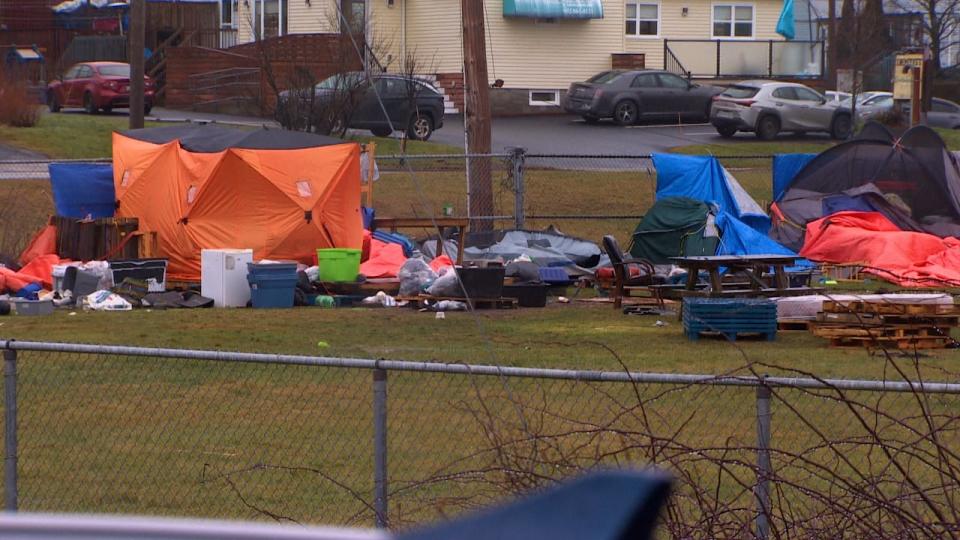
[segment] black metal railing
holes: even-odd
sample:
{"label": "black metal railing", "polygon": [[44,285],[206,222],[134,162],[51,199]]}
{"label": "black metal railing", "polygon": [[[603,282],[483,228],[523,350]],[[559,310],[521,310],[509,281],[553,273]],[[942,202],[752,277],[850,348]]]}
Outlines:
{"label": "black metal railing", "polygon": [[665,39],[664,46],[664,69],[669,72],[685,78],[690,78],[692,74],[683,65],[668,46]]}
{"label": "black metal railing", "polygon": [[823,41],[743,40],[730,39],[718,40],[677,39],[664,41],[664,68],[669,71],[678,67],[685,70],[691,78],[741,78],[748,77],[823,78],[825,71],[825,49]]}

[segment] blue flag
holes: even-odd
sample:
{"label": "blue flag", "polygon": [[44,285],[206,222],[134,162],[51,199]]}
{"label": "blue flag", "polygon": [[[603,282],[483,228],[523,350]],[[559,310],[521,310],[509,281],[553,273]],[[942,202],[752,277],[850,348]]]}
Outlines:
{"label": "blue flag", "polygon": [[793,0],[784,0],[783,6],[776,28],[776,32],[789,40],[794,39],[795,35],[794,6]]}

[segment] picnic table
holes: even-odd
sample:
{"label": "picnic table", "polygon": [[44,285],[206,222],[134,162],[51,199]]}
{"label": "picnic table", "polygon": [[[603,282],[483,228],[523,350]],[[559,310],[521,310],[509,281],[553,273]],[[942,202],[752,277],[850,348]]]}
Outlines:
{"label": "picnic table", "polygon": [[[760,254],[739,256],[731,255],[674,257],[670,259],[687,271],[687,279],[684,289],[680,291],[681,296],[728,297],[772,297],[814,294],[819,290],[811,287],[790,287],[789,278],[785,269],[795,264],[798,257],[792,256]],[[725,269],[728,274],[742,274],[747,278],[747,282],[734,285],[724,283],[720,269]],[[698,281],[700,272],[707,272],[709,279],[709,289],[698,288]],[[764,279],[772,267],[773,272],[769,283]]]}

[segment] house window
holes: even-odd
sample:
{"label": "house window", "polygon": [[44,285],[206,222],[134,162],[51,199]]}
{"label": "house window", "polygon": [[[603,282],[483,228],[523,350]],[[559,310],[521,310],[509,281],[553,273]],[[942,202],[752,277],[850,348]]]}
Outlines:
{"label": "house window", "polygon": [[754,34],[754,9],[752,5],[730,4],[715,4],[713,7],[713,38],[752,38]]}
{"label": "house window", "polygon": [[[365,34],[365,21],[366,9],[365,0],[340,0],[340,11],[348,24],[351,32],[355,34]],[[341,21],[341,29],[344,29],[343,21]]]}
{"label": "house window", "polygon": [[539,90],[529,91],[529,104],[532,106],[557,106],[560,104],[559,91],[554,91],[550,90],[546,91]]}
{"label": "house window", "polygon": [[659,4],[653,3],[644,3],[628,2],[625,9],[626,15],[626,25],[625,32],[627,36],[637,36],[654,37],[658,36],[659,28]]}
{"label": "house window", "polygon": [[238,18],[238,0],[220,0],[220,23],[221,27],[237,28]]}
{"label": "house window", "polygon": [[256,33],[261,38],[271,38],[286,35],[288,32],[287,20],[288,16],[288,0],[254,0],[252,17]]}

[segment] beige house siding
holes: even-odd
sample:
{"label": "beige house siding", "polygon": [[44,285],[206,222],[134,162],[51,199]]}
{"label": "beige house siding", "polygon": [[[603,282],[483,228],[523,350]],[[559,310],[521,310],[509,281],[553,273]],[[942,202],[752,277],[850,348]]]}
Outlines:
{"label": "beige house siding", "polygon": [[[712,0],[660,0],[659,36],[655,38],[625,36],[625,0],[604,0],[604,19],[540,21],[524,18],[505,18],[502,14],[503,0],[486,0],[486,14],[489,79],[503,79],[505,88],[560,89],[610,67],[612,53],[644,53],[647,68],[664,67],[664,38],[711,40],[713,4],[722,2]],[[405,54],[415,55],[419,65],[434,73],[462,73],[462,54],[460,0],[395,0],[392,7],[384,0],[368,0],[370,39],[382,62],[391,71],[402,71]],[[335,0],[313,0],[310,5],[300,0],[288,0],[288,33],[335,32]],[[781,40],[775,29],[783,0],[752,0],[732,3],[754,5],[754,40]],[[767,58],[767,43],[744,40],[742,44],[725,45],[723,70],[734,72],[741,66]],[[696,72],[709,72],[715,68],[716,55],[703,53],[710,45],[674,42],[670,47],[684,58],[685,67]],[[240,43],[252,41],[248,5],[240,1],[238,38]]]}

